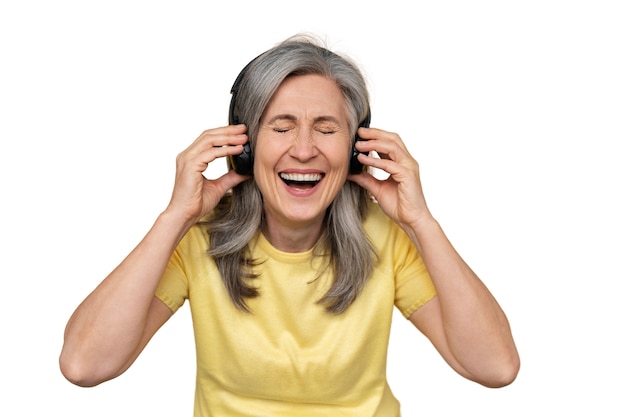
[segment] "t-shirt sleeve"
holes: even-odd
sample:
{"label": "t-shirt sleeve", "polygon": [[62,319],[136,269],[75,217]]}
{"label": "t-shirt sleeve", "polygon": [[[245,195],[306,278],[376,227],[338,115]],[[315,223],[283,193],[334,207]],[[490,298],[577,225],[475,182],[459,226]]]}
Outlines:
{"label": "t-shirt sleeve", "polygon": [[398,229],[395,238],[394,258],[395,276],[395,304],[405,318],[409,318],[411,314],[417,310],[433,298],[436,294],[436,290],[433,284],[429,273],[418,251],[408,237],[402,230]]}
{"label": "t-shirt sleeve", "polygon": [[184,258],[185,259],[184,253],[189,250],[189,240],[186,236],[180,243],[170,258],[164,273],[159,283],[155,292],[155,296],[163,302],[175,313],[180,308],[188,297],[188,284],[187,275],[185,272]]}

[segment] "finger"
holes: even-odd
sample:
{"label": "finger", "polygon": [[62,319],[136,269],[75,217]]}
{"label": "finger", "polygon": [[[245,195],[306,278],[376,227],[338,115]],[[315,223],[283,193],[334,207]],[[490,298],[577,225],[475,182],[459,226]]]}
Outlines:
{"label": "finger", "polygon": [[398,133],[384,130],[376,128],[366,128],[362,127],[358,131],[360,137],[365,140],[365,142],[372,140],[390,141],[395,143],[401,147],[405,147],[404,142],[401,137]]}
{"label": "finger", "polygon": [[244,150],[244,146],[240,144],[241,145],[229,145],[215,146],[201,151],[198,155],[201,159],[210,163],[216,159],[224,157],[237,155],[241,154]]}
{"label": "finger", "polygon": [[237,155],[242,153],[244,149],[243,145],[248,139],[245,137],[230,141],[239,143],[233,143],[221,145],[217,145],[213,140],[206,143],[201,142],[197,142],[179,154],[177,160],[181,165],[192,164],[197,167],[205,166],[214,161],[215,159],[232,155]]}
{"label": "finger", "polygon": [[190,151],[217,146],[237,145],[245,143],[248,139],[246,133],[247,127],[244,125],[230,125],[222,127],[206,130],[200,134],[192,144],[188,148]]}
{"label": "finger", "polygon": [[[356,149],[364,155],[371,159],[366,160],[368,165],[375,163],[374,159],[380,160],[393,161],[404,165],[408,165],[412,164],[414,160],[404,145],[400,141],[385,139],[372,139],[367,141],[358,141],[355,145]],[[372,152],[375,152],[379,158],[375,158],[375,156],[371,156]]]}
{"label": "finger", "polygon": [[197,140],[193,146],[194,149],[205,149],[213,147],[226,147],[231,146],[242,145],[248,141],[248,136],[244,133],[240,133],[238,134],[231,134],[227,135],[219,134],[214,134],[202,136]]}
{"label": "finger", "polygon": [[231,170],[217,178],[213,180],[204,179],[204,194],[203,199],[209,210],[215,207],[218,201],[231,189],[235,187],[235,186],[249,178],[245,176],[238,174],[234,171]]}
{"label": "finger", "polygon": [[355,145],[360,152],[370,152],[374,151],[381,156],[385,155],[388,157],[393,157],[393,155],[408,154],[408,150],[400,138],[395,134],[387,134],[383,136],[378,136],[372,139],[357,141]]}
{"label": "finger", "polygon": [[209,135],[234,135],[246,132],[247,128],[246,124],[240,124],[236,125],[231,125],[223,126],[215,128],[208,129],[202,132],[200,136]]}
{"label": "finger", "polygon": [[215,180],[214,181],[219,184],[222,194],[226,193],[230,189],[231,189],[242,182],[250,178],[250,176],[241,175],[237,173],[232,169]]}
{"label": "finger", "polygon": [[177,163],[182,171],[190,170],[194,172],[204,172],[212,162],[219,158],[226,157],[232,155],[237,155],[243,152],[243,145],[233,145],[229,146],[217,146],[195,152],[184,152],[179,155]]}
{"label": "finger", "polygon": [[390,158],[379,158],[364,154],[360,154],[358,157],[359,161],[364,165],[370,167],[386,172],[387,174],[394,175],[398,174],[401,170],[402,165],[398,164],[397,162]]}
{"label": "finger", "polygon": [[376,196],[380,181],[370,174],[366,172],[362,172],[358,174],[349,175],[347,179],[357,184],[368,191],[372,195]]}

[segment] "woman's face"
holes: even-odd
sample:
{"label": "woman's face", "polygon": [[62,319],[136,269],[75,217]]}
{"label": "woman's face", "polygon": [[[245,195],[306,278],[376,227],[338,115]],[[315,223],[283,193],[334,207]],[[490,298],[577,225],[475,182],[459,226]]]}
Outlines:
{"label": "woman's face", "polygon": [[319,225],[320,229],[326,211],[346,180],[352,140],[349,130],[345,99],[339,87],[332,81],[320,75],[301,75],[287,78],[278,89],[267,106],[261,119],[255,150],[254,177],[264,197],[264,208],[268,226],[298,229],[303,227]]}

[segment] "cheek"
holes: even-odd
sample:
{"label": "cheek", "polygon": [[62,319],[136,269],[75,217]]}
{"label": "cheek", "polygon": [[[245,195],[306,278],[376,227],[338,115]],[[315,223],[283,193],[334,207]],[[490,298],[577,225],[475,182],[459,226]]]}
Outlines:
{"label": "cheek", "polygon": [[257,143],[257,149],[254,154],[253,176],[260,189],[265,193],[271,187],[276,178],[275,169],[282,154],[280,149],[276,146],[272,147],[269,143],[263,143],[260,139]]}
{"label": "cheek", "polygon": [[271,152],[269,155],[267,152],[256,152],[255,156],[253,168],[253,175],[258,179],[264,178],[273,172],[274,161],[270,160],[271,156]]}
{"label": "cheek", "polygon": [[272,147],[272,141],[263,140],[260,136],[257,140],[254,153],[255,167],[255,171],[258,165],[261,169],[272,164],[272,161],[276,159],[275,157],[278,152],[278,150]]}
{"label": "cheek", "polygon": [[352,142],[348,146],[344,143],[339,144],[335,144],[332,146],[327,148],[324,153],[331,166],[336,167],[343,167],[348,165],[352,152]]}

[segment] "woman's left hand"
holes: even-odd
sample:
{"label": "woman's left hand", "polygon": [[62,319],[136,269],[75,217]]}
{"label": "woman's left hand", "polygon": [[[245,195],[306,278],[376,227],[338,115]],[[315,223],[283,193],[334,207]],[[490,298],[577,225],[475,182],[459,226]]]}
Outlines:
{"label": "woman's left hand", "polygon": [[374,128],[359,128],[359,135],[363,140],[355,142],[357,150],[366,154],[374,151],[381,157],[378,158],[362,154],[358,156],[361,163],[381,170],[390,175],[385,179],[379,179],[367,172],[349,176],[348,179],[360,185],[371,193],[386,214],[402,227],[406,226],[414,227],[423,219],[431,216],[425,200],[420,179],[418,163],[411,155],[398,134]]}

